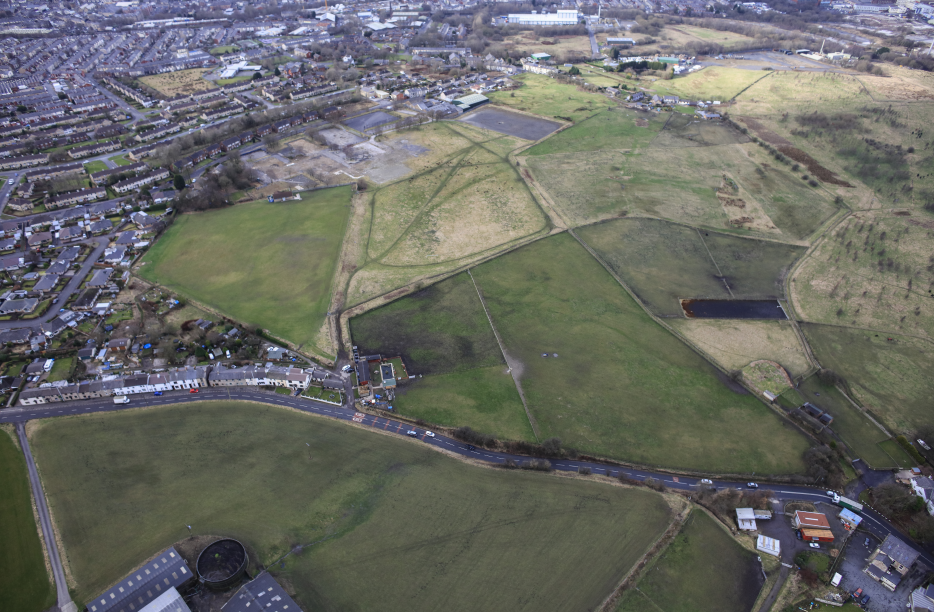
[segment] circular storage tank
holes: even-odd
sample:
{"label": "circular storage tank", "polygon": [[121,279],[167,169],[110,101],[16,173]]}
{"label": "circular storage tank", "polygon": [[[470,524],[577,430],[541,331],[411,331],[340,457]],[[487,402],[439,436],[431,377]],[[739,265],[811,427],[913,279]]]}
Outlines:
{"label": "circular storage tank", "polygon": [[248,564],[248,557],[244,546],[239,542],[233,539],[221,539],[209,545],[200,553],[196,564],[199,577],[206,586],[212,589],[224,589],[238,582],[245,572]]}

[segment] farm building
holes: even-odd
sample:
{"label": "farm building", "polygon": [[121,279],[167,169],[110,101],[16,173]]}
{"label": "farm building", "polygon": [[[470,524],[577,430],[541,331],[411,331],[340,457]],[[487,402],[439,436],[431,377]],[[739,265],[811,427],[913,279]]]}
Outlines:
{"label": "farm building", "polygon": [[760,535],[757,539],[757,550],[773,556],[780,557],[781,553],[781,545],[779,540]]}
{"label": "farm building", "polygon": [[625,37],[607,37],[607,44],[612,45],[623,45],[634,46],[635,42],[633,38]]}
{"label": "farm building", "polygon": [[239,589],[235,595],[221,608],[222,612],[249,612],[253,610],[260,609],[266,612],[302,612],[300,608],[270,574],[264,572],[256,578]]}
{"label": "farm building", "polygon": [[356,364],[356,369],[357,381],[359,386],[368,386],[370,381],[369,363],[364,359]]}
{"label": "farm building", "polygon": [[170,547],[145,565],[129,575],[106,592],[87,603],[87,612],[129,612],[134,609],[139,610],[151,603],[165,593],[187,584],[195,578],[184,560],[174,547]]}
{"label": "farm building", "polygon": [[154,600],[138,611],[140,612],[190,612],[190,609],[176,588],[172,587],[164,592]]}

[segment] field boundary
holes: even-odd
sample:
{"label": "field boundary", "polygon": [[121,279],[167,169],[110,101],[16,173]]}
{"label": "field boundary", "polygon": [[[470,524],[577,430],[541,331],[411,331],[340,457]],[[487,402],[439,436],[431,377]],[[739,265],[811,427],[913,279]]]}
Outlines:
{"label": "field boundary", "polygon": [[481,291],[469,269],[468,268],[467,273],[470,277],[494,335],[515,385],[518,392],[537,443],[541,441],[540,433],[536,422],[530,411],[519,379],[508,355],[504,348],[503,343],[490,314]]}

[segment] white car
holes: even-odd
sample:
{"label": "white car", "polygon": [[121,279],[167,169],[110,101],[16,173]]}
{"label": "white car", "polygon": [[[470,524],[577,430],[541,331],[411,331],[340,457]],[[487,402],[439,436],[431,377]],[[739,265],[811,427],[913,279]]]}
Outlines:
{"label": "white car", "polygon": [[819,547],[821,546],[817,543],[811,542],[810,544],[809,542],[809,547],[817,549],[821,548]]}
{"label": "white car", "polygon": [[351,365],[346,365],[341,368],[342,372],[348,373],[352,371],[352,369],[353,369]]}
{"label": "white car", "polygon": [[426,431],[425,434],[427,437],[434,438],[436,434],[430,431]]}
{"label": "white car", "polygon": [[746,484],[747,488],[752,489],[757,489],[759,485],[758,484],[753,482],[750,482]]}
{"label": "white car", "polygon": [[711,485],[713,484],[711,480],[709,479],[701,479],[700,482],[700,484]]}

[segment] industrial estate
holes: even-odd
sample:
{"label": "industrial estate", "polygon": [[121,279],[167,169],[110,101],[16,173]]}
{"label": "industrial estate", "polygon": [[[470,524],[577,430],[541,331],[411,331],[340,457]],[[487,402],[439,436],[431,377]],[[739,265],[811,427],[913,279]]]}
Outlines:
{"label": "industrial estate", "polygon": [[807,612],[818,609],[934,612],[934,132],[934,6],[918,0],[769,0],[762,2],[677,0],[352,2],[104,0],[97,2],[6,3],[0,18],[0,609],[4,612],[252,612],[379,611]]}

